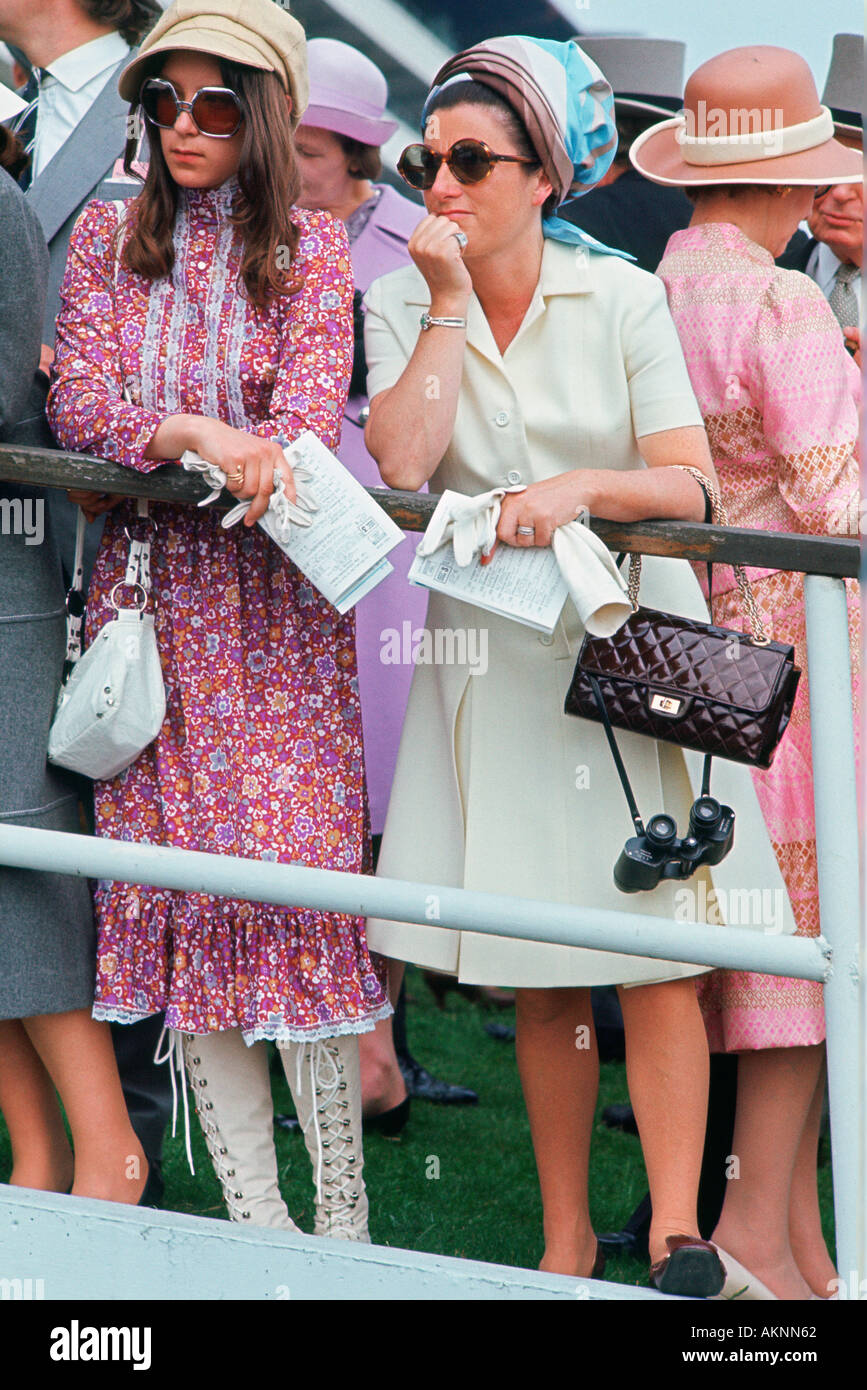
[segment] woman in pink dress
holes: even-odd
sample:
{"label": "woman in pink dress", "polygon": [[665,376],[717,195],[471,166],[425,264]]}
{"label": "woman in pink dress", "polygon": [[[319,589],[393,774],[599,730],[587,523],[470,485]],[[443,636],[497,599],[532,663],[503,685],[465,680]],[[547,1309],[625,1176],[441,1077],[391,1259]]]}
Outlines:
{"label": "woman in pink dress", "polygon": [[[700,68],[687,83],[684,117],[657,125],[631,147],[637,169],[656,182],[683,185],[696,206],[690,227],[673,235],[659,268],[702,414],[731,525],[786,532],[856,534],[858,521],[858,372],[846,353],[838,323],[817,285],[799,272],[776,269],[773,261],[810,208],[816,186],[860,179],[860,155],[834,141],[830,113],[821,108],[807,63],[786,49],[752,48],[723,53]],[[714,1237],[731,1275],[723,1296],[798,1298],[825,1296],[836,1273],[822,1236],[816,1185],[816,1159],[824,1086],[824,1020],[822,986],[815,982],[725,970],[703,977],[697,985],[712,1050],[739,1053],[737,1114],[733,1150],[739,1162],[738,1180],[730,1182]],[[753,569],[748,571],[767,631],[777,641],[793,644],[803,674],[790,725],[770,771],[754,773],[756,788],[801,935],[817,935],[820,931],[802,574]],[[714,567],[713,617],[721,626],[748,631],[749,622],[729,567]],[[734,140],[738,111],[776,114],[777,125]],[[849,585],[851,657],[857,671],[859,636],[858,596],[854,582]],[[718,121],[709,141],[701,126],[702,111]],[[787,134],[796,125],[807,146]]]}
{"label": "woman in pink dress", "polygon": [[[125,772],[96,788],[97,834],[220,854],[361,873],[368,834],[353,620],[333,610],[254,522],[264,510],[279,472],[291,497],[295,489],[279,443],[311,428],[331,449],[338,444],[352,357],[352,284],[347,235],[330,216],[293,208],[299,186],[292,131],[306,101],[307,77],[301,26],[268,0],[251,0],[241,17],[210,26],[207,3],[168,9],[120,80],[121,94],[142,105],[150,126],[151,160],[145,186],[119,231],[118,206],[95,202],[83,213],[70,242],[49,415],[59,443],[146,472],[193,449],[224,470],[230,491],[253,502],[243,524],[225,531],[213,510],[153,504],[152,588],[168,709],[160,735]],[[278,1186],[266,1051],[255,1040],[277,1041],[317,1173],[316,1233],[368,1239],[361,1150],[357,1036],[391,1011],[357,918],[106,881],[95,892],[99,934],[95,1016],[128,1023],[165,1009],[167,1026],[181,1035],[199,1114],[232,1219],[294,1230]],[[108,516],[87,605],[89,640],[112,615],[111,591],[123,578],[136,507],[125,501]]]}

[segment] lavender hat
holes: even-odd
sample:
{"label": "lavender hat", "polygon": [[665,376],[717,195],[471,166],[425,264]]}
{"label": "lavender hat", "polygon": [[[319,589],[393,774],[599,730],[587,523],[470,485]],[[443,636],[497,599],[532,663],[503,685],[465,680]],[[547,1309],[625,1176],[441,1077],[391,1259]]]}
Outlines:
{"label": "lavender hat", "polygon": [[378,148],[398,130],[398,122],[384,117],[388,96],[387,81],[380,69],[358,49],[339,41],[323,38],[308,40],[307,51],[310,89],[309,102],[300,125],[325,129]]}

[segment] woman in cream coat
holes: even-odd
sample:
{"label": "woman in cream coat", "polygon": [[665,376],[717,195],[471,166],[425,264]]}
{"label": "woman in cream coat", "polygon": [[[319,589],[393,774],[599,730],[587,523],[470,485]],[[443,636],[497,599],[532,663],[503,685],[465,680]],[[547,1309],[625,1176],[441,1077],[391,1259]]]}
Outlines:
{"label": "woman in cream coat", "polygon": [[[489,41],[457,56],[442,69],[425,109],[425,149],[412,148],[402,167],[426,189],[427,213],[408,246],[415,264],[376,281],[367,298],[366,340],[371,408],[366,441],[390,486],[479,493],[493,487],[527,487],[504,497],[498,528],[499,543],[542,546],[581,510],[624,522],[654,517],[704,519],[703,489],[678,464],[713,476],[707,441],[659,282],[548,213],[566,194],[590,187],[605,173],[616,146],[609,85],[578,46],[511,37]],[[427,627],[487,632],[487,672],[449,664],[419,666],[413,686],[378,872],[386,876],[622,910],[628,905],[612,884],[612,866],[632,826],[600,728],[561,714],[582,630],[569,603],[552,637],[433,594]],[[725,1278],[716,1251],[699,1239],[695,1208],[706,1113],[708,1054],[690,966],[374,920],[368,930],[374,949],[473,981],[518,986],[517,1052],[543,1196],[546,1270],[581,1275],[602,1270],[587,1208],[587,1174],[597,1070],[588,988],[593,983],[643,986],[621,990],[630,1091],[640,1131],[653,1203],[650,1249],[657,1286],[671,1293],[716,1294]],[[639,804],[649,814],[666,808],[683,824],[695,794],[680,750],[625,736],[621,744]],[[641,597],[651,605],[705,616],[694,579],[682,562],[648,561]],[[714,872],[717,887],[733,871],[738,885],[780,885],[767,841],[749,825],[740,854]],[[705,901],[697,876],[680,893],[668,882],[642,897],[639,910],[667,918],[696,916],[686,904]],[[737,811],[746,803],[759,827],[746,776]],[[419,327],[422,314],[452,322]]]}

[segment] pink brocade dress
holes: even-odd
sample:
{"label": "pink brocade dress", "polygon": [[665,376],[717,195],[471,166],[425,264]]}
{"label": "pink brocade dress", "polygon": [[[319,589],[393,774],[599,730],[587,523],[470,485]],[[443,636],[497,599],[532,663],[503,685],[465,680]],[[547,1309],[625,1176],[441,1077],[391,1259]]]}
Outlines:
{"label": "pink brocade dress", "polygon": [[[674,233],[656,274],[663,280],[707,433],[730,523],[737,527],[811,534],[858,534],[858,434],[859,374],[844,348],[839,325],[819,287],[803,273],[778,269],[768,251],[752,242],[733,224],[703,224]],[[756,791],[792,904],[798,935],[817,935],[820,931],[803,579],[801,574],[748,568],[756,599],[770,637],[793,645],[802,676],[792,718],[770,770],[753,772]],[[819,983],[720,969],[696,982],[712,1051],[728,1052],[817,1044],[825,1037],[822,987]],[[729,567],[714,567],[714,622],[748,632],[749,622]],[[847,581],[856,747],[859,729],[860,613],[856,581]],[[707,592],[706,577],[698,566],[699,579]]]}
{"label": "pink brocade dress", "polygon": [[[96,824],[99,836],[261,860],[356,872],[367,869],[368,832],[353,616],[340,617],[259,527],[224,530],[212,509],[154,503],[151,563],[153,603],[167,698],[167,715],[157,739],[116,779],[95,784]],[[299,281],[293,294],[259,312],[237,288],[242,244],[229,216],[236,186],[179,194],[172,274],[151,282],[115,264],[116,207],[91,202],[73,230],[63,288],[49,417],[59,444],[146,472],[160,465],[143,456],[156,427],[173,413],[203,414],[267,438],[312,429],[332,449],[338,444],[352,357],[350,260],[344,228],[327,214],[292,211],[301,237],[292,267]],[[362,918],[102,881],[97,888],[98,954],[94,1016],[129,1023],[165,1009],[167,1025],[190,1035],[239,1027],[248,1042],[264,1038],[297,1041],[367,1030],[392,1010],[367,951]],[[108,515],[88,599],[87,640],[113,615],[108,596],[127,568],[125,526],[136,526],[134,503],[126,501]]]}

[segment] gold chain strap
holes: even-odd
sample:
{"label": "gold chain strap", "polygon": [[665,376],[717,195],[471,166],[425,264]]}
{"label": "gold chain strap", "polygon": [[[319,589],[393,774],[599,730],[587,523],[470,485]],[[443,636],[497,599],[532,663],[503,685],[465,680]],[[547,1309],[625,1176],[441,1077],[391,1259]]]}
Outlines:
{"label": "gold chain strap", "polygon": [[[753,641],[761,645],[767,645],[769,641],[750,583],[742,566],[734,564],[733,569],[737,586],[748,615]],[[687,472],[697,481],[712,503],[712,518],[715,524],[726,526],[730,524],[720,493],[712,481],[699,469],[683,465],[672,465],[682,471]],[[638,599],[641,571],[641,555],[632,553],[629,558],[628,596],[634,610],[638,608]]]}

